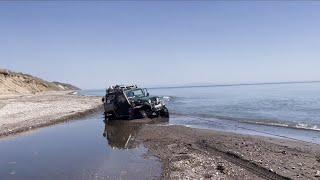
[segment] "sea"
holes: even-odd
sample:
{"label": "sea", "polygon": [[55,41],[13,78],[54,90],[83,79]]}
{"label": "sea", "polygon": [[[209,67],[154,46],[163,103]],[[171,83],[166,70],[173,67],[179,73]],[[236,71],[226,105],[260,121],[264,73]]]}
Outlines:
{"label": "sea", "polygon": [[[148,88],[150,95],[160,96],[165,101],[170,113],[169,125],[182,125],[190,127],[205,129],[210,129],[245,134],[277,137],[320,144],[320,82],[315,82],[311,83],[287,83],[265,84],[224,85],[200,86],[164,87]],[[89,95],[102,96],[106,93],[104,88],[99,90],[85,90],[80,92],[80,94]]]}

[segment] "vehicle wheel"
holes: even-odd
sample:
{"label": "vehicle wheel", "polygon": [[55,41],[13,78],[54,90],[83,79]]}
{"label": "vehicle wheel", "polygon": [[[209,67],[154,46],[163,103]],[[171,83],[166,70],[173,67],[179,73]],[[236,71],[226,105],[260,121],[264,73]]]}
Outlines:
{"label": "vehicle wheel", "polygon": [[132,120],[135,119],[134,115],[129,115],[128,118],[128,120]]}
{"label": "vehicle wheel", "polygon": [[165,106],[160,112],[160,116],[162,117],[169,118],[169,112],[167,108]]}
{"label": "vehicle wheel", "polygon": [[140,111],[139,111],[141,119],[142,118],[148,118],[148,116],[146,112],[147,111],[142,110]]}

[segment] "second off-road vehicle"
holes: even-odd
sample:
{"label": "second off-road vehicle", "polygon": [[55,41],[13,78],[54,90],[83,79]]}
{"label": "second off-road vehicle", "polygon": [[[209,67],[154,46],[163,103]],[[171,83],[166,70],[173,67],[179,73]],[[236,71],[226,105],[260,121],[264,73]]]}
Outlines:
{"label": "second off-road vehicle", "polygon": [[109,87],[106,91],[106,95],[102,99],[104,106],[106,120],[123,119],[129,119],[146,118],[163,117],[168,118],[169,114],[168,110],[163,101],[160,97],[156,96],[150,96],[147,89],[138,88],[136,85],[127,86],[117,85]]}

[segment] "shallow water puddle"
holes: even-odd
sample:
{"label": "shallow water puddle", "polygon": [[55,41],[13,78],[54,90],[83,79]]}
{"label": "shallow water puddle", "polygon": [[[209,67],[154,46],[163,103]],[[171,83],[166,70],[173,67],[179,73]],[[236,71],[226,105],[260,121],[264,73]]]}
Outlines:
{"label": "shallow water puddle", "polygon": [[1,179],[108,179],[153,179],[159,177],[161,173],[161,164],[158,159],[146,155],[147,150],[142,144],[134,144],[133,141],[135,135],[140,126],[112,124],[105,125],[101,114],[97,114],[80,121],[75,121],[37,130],[32,133],[27,133],[21,136],[6,138],[0,140],[0,175]]}

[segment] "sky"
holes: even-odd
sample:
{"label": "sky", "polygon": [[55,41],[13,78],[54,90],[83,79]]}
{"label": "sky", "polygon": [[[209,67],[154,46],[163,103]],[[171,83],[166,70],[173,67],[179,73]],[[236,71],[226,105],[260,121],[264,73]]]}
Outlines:
{"label": "sky", "polygon": [[255,1],[175,1],[171,2],[151,1],[123,1],[119,2],[93,1],[89,2],[83,1],[76,2],[60,1],[45,2],[37,1],[21,2],[23,1],[10,2],[0,1],[0,67],[37,76],[50,81],[58,81],[71,83],[84,89],[95,89],[104,88],[110,85],[134,83],[144,86],[169,86],[184,85],[245,83],[320,80],[320,2],[310,1],[306,2],[292,1]]}

